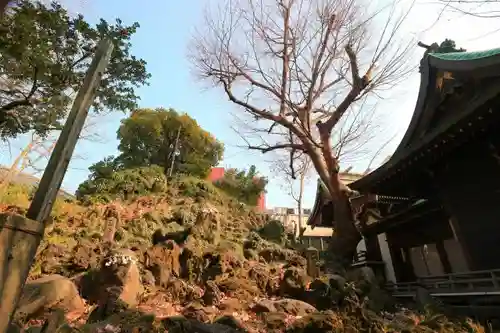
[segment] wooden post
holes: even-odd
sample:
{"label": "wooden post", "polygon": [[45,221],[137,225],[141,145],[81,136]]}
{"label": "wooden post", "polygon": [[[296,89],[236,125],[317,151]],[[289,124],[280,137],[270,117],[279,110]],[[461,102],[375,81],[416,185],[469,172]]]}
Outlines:
{"label": "wooden post", "polygon": [[90,107],[95,97],[95,92],[100,81],[102,73],[105,69],[109,62],[113,46],[111,42],[107,40],[103,40],[99,44],[94,58],[88,71],[82,87],[77,95],[70,113],[49,161],[27,213],[27,217],[40,222],[44,222],[49,216],[66,171],[79,136],[87,116]]}
{"label": "wooden post", "polygon": [[0,18],[2,17],[8,5],[11,1],[12,0],[0,0]]}
{"label": "wooden post", "polygon": [[77,95],[65,125],[58,140],[27,213],[27,218],[16,216],[4,217],[0,227],[0,333],[6,333],[11,321],[39,244],[43,237],[46,219],[50,214],[79,136],[91,105],[95,97],[96,90],[100,82],[101,76],[109,62],[113,48],[111,40],[102,40],[98,45],[96,53],[87,73],[82,86]]}

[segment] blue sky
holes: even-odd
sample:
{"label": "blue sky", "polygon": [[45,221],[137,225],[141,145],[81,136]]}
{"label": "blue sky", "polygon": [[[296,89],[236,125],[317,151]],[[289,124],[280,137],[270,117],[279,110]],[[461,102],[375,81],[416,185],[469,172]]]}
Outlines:
{"label": "blue sky", "polygon": [[[235,110],[219,90],[203,90],[201,85],[192,77],[186,57],[186,45],[190,38],[194,28],[201,20],[203,6],[206,1],[197,0],[185,1],[169,1],[149,0],[147,6],[136,0],[69,0],[61,2],[73,11],[83,13],[89,21],[95,22],[101,17],[107,20],[113,20],[118,17],[126,23],[139,22],[141,27],[133,38],[133,54],[148,61],[147,70],[152,73],[150,85],[139,89],[140,107],[170,107],[188,113],[198,121],[202,127],[211,132],[226,145],[224,166],[243,168],[255,163],[261,172],[270,178],[267,199],[269,206],[293,206],[294,202],[280,186],[281,182],[269,170],[266,156],[238,148],[239,138],[230,128],[232,121],[231,112]],[[498,35],[487,20],[479,20],[456,14],[444,15],[438,24],[434,24],[439,9],[434,5],[423,3],[415,7],[406,24],[406,32],[429,44],[447,38],[455,39],[460,46],[470,49],[482,49],[500,46],[497,40]],[[63,188],[73,192],[80,182],[86,178],[88,166],[108,155],[116,154],[117,139],[115,133],[123,114],[114,114],[99,120],[98,130],[103,142],[80,142],[63,184]],[[404,84],[397,88],[391,96],[378,105],[387,116],[384,121],[384,134],[396,134],[395,138],[388,147],[387,154],[396,147],[409,122],[416,98],[419,80],[418,74],[414,73]],[[11,154],[5,146],[1,149],[0,164],[11,164],[18,152],[27,142],[26,138],[20,138],[11,142]],[[308,186],[306,193],[305,207],[312,206],[314,198],[315,181],[313,177]],[[418,60],[423,50],[417,48],[415,52]],[[367,166],[359,165],[359,171]]]}

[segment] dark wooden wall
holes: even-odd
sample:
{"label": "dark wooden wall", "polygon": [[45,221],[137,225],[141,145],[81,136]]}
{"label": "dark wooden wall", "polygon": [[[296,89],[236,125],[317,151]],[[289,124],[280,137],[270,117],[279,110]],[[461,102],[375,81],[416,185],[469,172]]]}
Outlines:
{"label": "dark wooden wall", "polygon": [[405,247],[410,248],[420,246],[427,244],[433,244],[443,240],[448,239],[453,237],[453,233],[451,228],[444,213],[440,211],[436,211],[429,214],[424,214],[405,223],[391,229],[387,231],[387,234],[394,235],[393,245],[399,247]]}
{"label": "dark wooden wall", "polygon": [[480,140],[470,143],[459,151],[448,158],[446,165],[442,165],[434,169],[435,181],[438,186],[446,208],[453,217],[454,223],[453,227],[465,253],[470,269],[475,270],[480,270],[500,268],[500,262],[498,255],[500,251],[500,164],[492,155],[487,136]]}
{"label": "dark wooden wall", "polygon": [[328,201],[327,203],[323,205],[321,209],[320,226],[325,227],[334,227],[334,205],[332,201]]}
{"label": "dark wooden wall", "polygon": [[448,215],[442,211],[436,211],[431,213],[422,215],[396,227],[390,229],[386,231],[387,239],[389,246],[396,276],[398,282],[410,282],[415,280],[414,270],[410,258],[409,249],[422,246],[426,244],[436,244],[453,237],[453,232],[448,221]]}

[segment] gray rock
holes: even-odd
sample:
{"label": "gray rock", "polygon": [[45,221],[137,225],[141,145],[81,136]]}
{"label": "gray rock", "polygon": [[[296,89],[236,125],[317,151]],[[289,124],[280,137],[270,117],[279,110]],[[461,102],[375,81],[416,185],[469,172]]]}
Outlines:
{"label": "gray rock", "polygon": [[293,299],[280,299],[282,300],[275,301],[273,305],[279,312],[283,312],[291,315],[298,316],[304,316],[317,311],[317,309],[313,306],[308,303],[299,300]]}
{"label": "gray rock", "polygon": [[275,306],[273,301],[264,299],[258,302],[253,306],[251,310],[256,313],[259,314],[261,313],[276,312],[277,310]]}

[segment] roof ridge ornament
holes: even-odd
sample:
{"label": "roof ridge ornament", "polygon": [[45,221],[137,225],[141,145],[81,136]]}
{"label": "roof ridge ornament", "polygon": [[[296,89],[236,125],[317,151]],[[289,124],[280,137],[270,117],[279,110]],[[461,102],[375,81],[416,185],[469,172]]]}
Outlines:
{"label": "roof ridge ornament", "polygon": [[423,48],[427,50],[426,51],[424,54],[424,56],[428,54],[429,53],[436,53],[439,48],[439,44],[435,43],[433,43],[430,45],[424,44],[423,42],[419,41],[417,44],[418,46]]}
{"label": "roof ridge ornament", "polygon": [[424,44],[424,43],[420,41],[416,44],[420,47],[424,48],[425,50],[424,55],[423,55],[421,60],[420,61],[419,72],[423,74],[423,68],[428,66],[428,61],[430,52],[431,53],[435,53],[437,52],[439,48],[439,44],[435,43],[433,43],[430,45]]}

